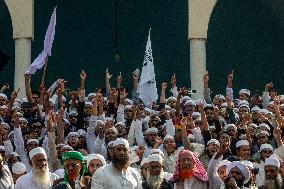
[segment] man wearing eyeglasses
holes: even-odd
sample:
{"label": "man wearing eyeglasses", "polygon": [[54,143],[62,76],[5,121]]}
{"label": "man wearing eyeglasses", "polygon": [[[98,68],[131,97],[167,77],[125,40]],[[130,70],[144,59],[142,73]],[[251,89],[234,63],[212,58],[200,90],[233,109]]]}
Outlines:
{"label": "man wearing eyeglasses", "polygon": [[52,187],[52,189],[79,189],[77,188],[84,189],[90,189],[91,185],[91,177],[85,176],[83,176],[85,172],[86,168],[86,166],[84,162],[84,158],[80,152],[74,151],[64,152],[62,159],[64,167],[65,173],[64,178],[64,182],[62,182]]}
{"label": "man wearing eyeglasses", "polygon": [[148,157],[147,177],[146,179],[142,184],[143,189],[173,189],[173,186],[165,179],[164,178],[163,163],[163,159],[160,155],[156,154],[153,154],[149,156]]}

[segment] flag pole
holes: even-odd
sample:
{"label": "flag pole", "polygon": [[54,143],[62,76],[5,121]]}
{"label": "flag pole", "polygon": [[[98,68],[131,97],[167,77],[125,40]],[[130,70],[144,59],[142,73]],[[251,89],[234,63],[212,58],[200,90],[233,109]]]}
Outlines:
{"label": "flag pole", "polygon": [[45,64],[42,77],[41,81],[41,85],[44,85],[45,78],[46,72],[48,61],[48,56],[46,56],[45,60]]}

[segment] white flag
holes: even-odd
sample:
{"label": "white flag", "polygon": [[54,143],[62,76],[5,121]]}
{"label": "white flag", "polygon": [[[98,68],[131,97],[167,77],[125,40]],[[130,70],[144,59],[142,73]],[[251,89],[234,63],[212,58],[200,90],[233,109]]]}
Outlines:
{"label": "white flag", "polygon": [[147,107],[150,108],[152,107],[152,103],[156,101],[158,98],[154,69],[153,59],[151,46],[150,33],[151,28],[149,31],[148,39],[146,47],[145,53],[142,70],[140,79],[139,84],[139,90],[138,88],[139,96],[140,98]]}

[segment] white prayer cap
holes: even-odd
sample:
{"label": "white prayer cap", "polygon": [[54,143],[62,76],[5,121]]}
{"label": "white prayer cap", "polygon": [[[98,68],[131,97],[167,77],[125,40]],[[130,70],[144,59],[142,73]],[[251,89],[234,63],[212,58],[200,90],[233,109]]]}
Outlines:
{"label": "white prayer cap", "polygon": [[125,105],[125,110],[128,109],[132,109],[133,106],[131,105]]}
{"label": "white prayer cap", "polygon": [[265,149],[270,149],[272,152],[274,150],[272,146],[269,144],[261,144],[259,152],[260,152]]}
{"label": "white prayer cap", "polygon": [[[280,163],[284,163],[284,161],[279,156],[279,155],[276,154],[278,153],[279,151],[276,150],[274,152],[272,155],[271,154],[269,158],[274,158],[274,159],[278,159]],[[280,151],[281,151],[281,150]]]}
{"label": "white prayer cap", "polygon": [[6,101],[8,99],[6,95],[4,93],[0,93],[0,97],[3,97]]}
{"label": "white prayer cap", "polygon": [[245,107],[249,110],[247,111],[250,112],[250,108],[247,104],[243,104],[239,106],[239,109],[243,107]]}
{"label": "white prayer cap", "polygon": [[195,119],[194,122],[201,121],[201,117],[199,117]]}
{"label": "white prayer cap", "polygon": [[87,133],[85,130],[81,129],[80,128],[77,132],[79,136],[83,136],[86,137]]}
{"label": "white prayer cap", "polygon": [[254,167],[252,162],[247,160],[244,160],[240,162],[242,163],[247,167],[251,169],[253,169],[253,167]]}
{"label": "white prayer cap", "polygon": [[163,157],[164,157],[164,154],[162,150],[160,149],[151,149],[150,151],[150,155],[155,154],[157,154]]}
{"label": "white prayer cap", "polygon": [[130,99],[126,98],[124,102],[126,102],[130,105],[133,105],[133,101]]}
{"label": "white prayer cap", "polygon": [[215,139],[212,139],[207,142],[207,146],[212,143],[213,143],[219,146],[220,148],[220,142],[219,141]]}
{"label": "white prayer cap", "polygon": [[20,111],[21,109],[21,107],[16,105],[17,106],[13,106],[12,111]]}
{"label": "white prayer cap", "polygon": [[66,150],[74,151],[73,147],[72,147],[68,145],[64,145],[61,150],[61,151]]}
{"label": "white prayer cap", "polygon": [[150,108],[146,107],[143,109],[147,112],[152,113],[153,112]]}
{"label": "white prayer cap", "polygon": [[263,115],[267,114],[268,110],[264,109],[259,109],[258,113],[259,113]]}
{"label": "white prayer cap", "polygon": [[0,124],[3,125],[1,126],[10,130],[10,126],[5,122],[3,122],[1,123]]}
{"label": "white prayer cap", "polygon": [[120,125],[124,127],[125,127],[125,123],[123,122],[117,122],[115,125],[115,127]]}
{"label": "white prayer cap", "polygon": [[69,114],[69,116],[77,116],[79,114],[75,111],[71,111]]}
{"label": "white prayer cap", "polygon": [[28,99],[26,98],[22,98],[21,102],[23,103],[28,102]]}
{"label": "white prayer cap", "polygon": [[151,162],[159,162],[162,166],[163,162],[163,157],[161,155],[155,154],[153,154],[147,157],[148,161],[148,163]]}
{"label": "white prayer cap", "polygon": [[144,164],[148,163],[148,158],[144,158],[144,160],[143,158],[140,164],[141,168]]}
{"label": "white prayer cap", "polygon": [[170,110],[172,108],[168,105],[165,105],[165,109]]}
{"label": "white prayer cap", "polygon": [[241,89],[239,92],[239,94],[245,94],[249,96],[250,96],[250,91],[247,89]]}
{"label": "white prayer cap", "polygon": [[146,135],[150,134],[151,133],[158,133],[158,129],[154,127],[150,127],[152,128],[148,128],[144,133]]}
{"label": "white prayer cap", "polygon": [[256,128],[259,127],[255,124],[253,123],[248,126],[248,127],[252,128]]}
{"label": "white prayer cap", "polygon": [[103,125],[105,125],[104,121],[100,120],[97,120],[96,123],[98,124],[99,123]]}
{"label": "white prayer cap", "polygon": [[87,164],[88,167],[89,165],[89,163],[93,160],[100,160],[103,165],[103,166],[107,164],[106,163],[105,159],[102,155],[98,154],[88,154],[90,155],[86,156]]}
{"label": "white prayer cap", "polygon": [[262,126],[262,128],[265,128],[269,130],[270,130],[270,129],[269,125],[265,123],[261,123],[260,125],[259,123],[260,130]]}
{"label": "white prayer cap", "polygon": [[184,104],[184,106],[190,105],[191,106],[196,106],[196,103],[192,100],[187,100]]}
{"label": "white prayer cap", "polygon": [[234,161],[230,163],[227,167],[227,173],[230,173],[231,169],[235,167],[239,168],[245,178],[244,183],[245,185],[250,179],[250,175],[249,170],[244,164],[239,161]]}
{"label": "white prayer cap", "polygon": [[0,147],[1,152],[2,151],[4,150],[5,152],[5,148],[2,144]]}
{"label": "white prayer cap", "polygon": [[226,132],[229,128],[234,128],[232,129],[237,130],[237,128],[235,124],[227,124],[224,129],[225,129]]}
{"label": "white prayer cap", "polygon": [[94,105],[90,102],[85,102],[85,107],[92,107]]}
{"label": "white prayer cap", "polygon": [[239,111],[239,109],[237,108],[233,108],[233,111],[236,113],[240,112]]}
{"label": "white prayer cap", "polygon": [[114,141],[111,141],[107,144],[107,148],[111,145],[113,145]]}
{"label": "white prayer cap", "polygon": [[195,140],[195,136],[192,134],[188,134],[187,139],[191,139]]}
{"label": "white prayer cap", "polygon": [[17,162],[13,164],[12,169],[12,173],[17,174],[24,174],[26,171],[26,167],[24,163],[21,162]]}
{"label": "white prayer cap", "polygon": [[220,167],[224,166],[228,166],[231,162],[226,159],[221,161],[220,161],[217,166],[217,171]]}
{"label": "white prayer cap", "polygon": [[278,159],[269,157],[270,158],[266,158],[265,161],[264,167],[266,165],[272,165],[277,167],[280,168],[280,163]]}
{"label": "white prayer cap", "polygon": [[24,122],[28,123],[26,122],[28,122],[26,118],[22,117],[21,118],[20,116],[19,121]]}
{"label": "white prayer cap", "polygon": [[240,147],[241,146],[249,146],[249,142],[246,140],[239,140],[236,144],[236,148]]}
{"label": "white prayer cap", "polygon": [[259,112],[260,108],[258,106],[254,106],[251,110],[251,112]]}
{"label": "white prayer cap", "polygon": [[112,130],[116,133],[118,134],[118,132],[116,128],[114,127],[110,127],[112,128],[109,128],[105,131]]}
{"label": "white prayer cap", "polygon": [[70,132],[67,136],[67,138],[72,137],[79,137],[79,134],[76,132]]}
{"label": "white prayer cap", "polygon": [[46,159],[47,157],[46,153],[44,149],[40,147],[37,147],[33,149],[29,152],[29,156],[31,160],[35,155],[39,154],[43,154]]}
{"label": "white prayer cap", "polygon": [[167,139],[173,139],[174,141],[174,137],[173,137],[170,135],[166,135],[163,140],[163,142]]}
{"label": "white prayer cap", "polygon": [[95,93],[94,93],[89,93],[87,97],[89,99],[97,96],[96,95]]}
{"label": "white prayer cap", "polygon": [[27,144],[31,143],[35,143],[39,144],[39,141],[36,139],[29,139],[27,142]]}
{"label": "white prayer cap", "polygon": [[249,102],[245,100],[242,100],[238,102],[238,107],[240,107],[242,105],[249,105]]}
{"label": "white prayer cap", "polygon": [[191,116],[193,119],[196,119],[202,115],[198,112],[193,112]]}
{"label": "white prayer cap", "polygon": [[181,98],[181,102],[189,100],[190,100],[192,99],[188,96],[184,96]]}
{"label": "white prayer cap", "polygon": [[123,145],[127,148],[129,148],[129,144],[127,140],[122,138],[117,138],[117,139],[113,141],[113,147],[117,146],[118,145]]}
{"label": "white prayer cap", "polygon": [[256,134],[256,138],[259,134],[264,134],[268,136],[270,135],[267,131],[261,130],[260,132]]}
{"label": "white prayer cap", "polygon": [[12,156],[20,157],[16,152],[12,152],[10,153],[8,154],[10,155],[14,155]]}
{"label": "white prayer cap", "polygon": [[176,97],[170,96],[172,97],[170,97],[166,100],[175,100],[176,101],[177,100]]}
{"label": "white prayer cap", "polygon": [[225,101],[225,97],[221,94],[216,95],[214,98],[218,98],[223,100],[224,101]]}
{"label": "white prayer cap", "polygon": [[204,107],[204,109],[209,108],[213,108],[215,107],[211,104],[206,104]]}

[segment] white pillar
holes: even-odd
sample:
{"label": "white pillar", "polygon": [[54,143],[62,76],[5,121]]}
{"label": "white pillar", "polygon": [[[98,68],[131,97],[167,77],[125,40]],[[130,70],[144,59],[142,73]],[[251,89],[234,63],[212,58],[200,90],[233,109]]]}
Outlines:
{"label": "white pillar", "polygon": [[19,38],[15,39],[15,73],[14,88],[16,91],[19,87],[20,89],[20,91],[18,95],[18,98],[22,98],[25,97],[25,85],[24,74],[27,68],[31,63],[31,39],[27,38]]}
{"label": "white pillar", "polygon": [[194,99],[198,99],[203,97],[203,75],[205,74],[206,70],[206,39],[190,39],[190,71],[191,85],[191,89],[196,90],[196,94],[191,96]]}

